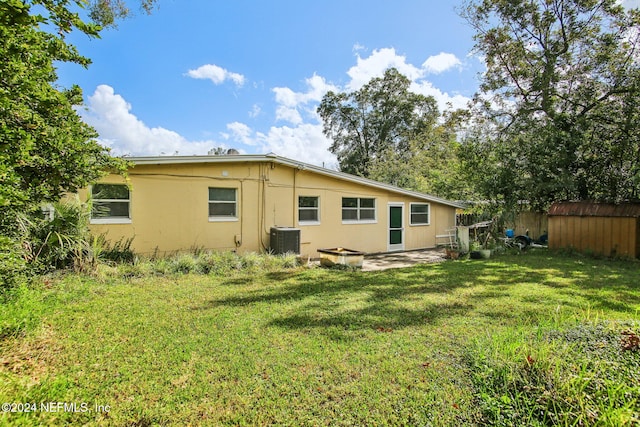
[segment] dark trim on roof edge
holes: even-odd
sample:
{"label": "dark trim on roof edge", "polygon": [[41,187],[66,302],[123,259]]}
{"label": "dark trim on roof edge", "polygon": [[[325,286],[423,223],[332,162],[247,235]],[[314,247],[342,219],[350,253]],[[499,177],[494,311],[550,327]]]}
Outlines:
{"label": "dark trim on roof edge", "polygon": [[617,204],[590,202],[591,201],[580,201],[578,202],[557,202],[552,204],[549,209],[548,216],[568,216],[591,217],[640,217],[640,203],[621,203]]}

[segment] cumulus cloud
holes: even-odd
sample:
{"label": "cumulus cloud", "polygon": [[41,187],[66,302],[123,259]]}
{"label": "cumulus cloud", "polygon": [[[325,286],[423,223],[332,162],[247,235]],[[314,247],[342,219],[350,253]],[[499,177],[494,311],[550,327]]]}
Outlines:
{"label": "cumulus cloud", "polygon": [[404,55],[399,54],[392,48],[383,48],[385,49],[374,50],[370,56],[366,58],[357,57],[357,64],[349,69],[347,73],[351,79],[345,87],[346,91],[354,91],[359,89],[373,78],[382,76],[388,68],[396,68],[402,74],[409,78],[412,82],[410,90],[421,94],[433,96],[436,100],[441,111],[447,110],[451,108],[463,108],[470,99],[458,94],[450,94],[434,87],[432,83],[425,78],[428,74],[441,73],[451,69],[462,66],[462,62],[453,54],[442,52],[429,58],[419,67],[409,63]]}
{"label": "cumulus cloud", "polygon": [[111,148],[114,155],[129,155],[136,156],[170,154],[178,153],[183,155],[200,154],[206,154],[212,147],[222,145],[212,141],[190,141],[173,131],[160,127],[148,127],[131,112],[132,106],[120,95],[115,93],[113,88],[107,85],[99,85],[92,95],[88,97],[87,108],[79,111],[84,121],[95,128],[99,135],[99,142]]}
{"label": "cumulus cloud", "polygon": [[431,56],[423,63],[422,67],[426,72],[431,73],[438,74],[455,67],[459,67],[463,64],[454,54],[442,52],[437,55]]}
{"label": "cumulus cloud", "polygon": [[402,74],[413,80],[421,77],[424,73],[420,68],[408,63],[405,56],[397,54],[394,48],[382,48],[384,49],[374,50],[370,56],[364,59],[357,55],[357,61],[356,65],[350,68],[347,73],[351,79],[347,86],[347,90],[351,91],[355,91],[359,89],[375,77],[381,77],[388,68],[396,68]]}
{"label": "cumulus cloud", "polygon": [[314,118],[316,105],[329,90],[339,90],[336,86],[327,83],[325,79],[315,74],[313,76],[305,80],[306,87],[306,91],[300,92],[296,92],[289,88],[285,87],[278,87],[274,88],[276,106],[276,119],[289,122],[295,125],[301,124],[304,121],[303,112],[307,118]]}
{"label": "cumulus cloud", "polygon": [[471,99],[459,94],[451,94],[444,92],[437,88],[429,81],[421,81],[417,82],[413,82],[410,87],[410,90],[415,93],[434,97],[436,100],[440,111],[452,110],[464,108]]}
{"label": "cumulus cloud", "polygon": [[234,122],[227,124],[227,128],[231,133],[229,137],[243,144],[248,145],[256,145],[255,141],[252,136],[253,132],[250,127],[245,124],[238,122]]}
{"label": "cumulus cloud", "polygon": [[298,160],[307,163],[330,168],[337,168],[337,158],[327,150],[332,142],[323,135],[321,125],[316,123],[305,123],[295,126],[272,126],[267,133],[254,131],[246,124],[235,122],[227,126],[230,131],[229,140],[257,147],[259,153],[263,154],[272,152],[278,155]]}
{"label": "cumulus cloud", "polygon": [[[428,58],[419,66],[411,64],[404,55],[399,54],[392,48],[376,49],[366,58],[357,54],[357,63],[346,72],[350,79],[341,87],[332,84],[323,77],[315,74],[304,80],[303,90],[295,90],[289,87],[276,87],[272,89],[273,97],[271,106],[263,102],[253,104],[248,114],[249,118],[265,117],[265,113],[274,112],[276,121],[286,122],[282,127],[273,125],[264,132],[239,121],[230,122],[220,134],[223,143],[214,140],[190,141],[176,132],[160,127],[149,127],[133,114],[131,105],[110,86],[100,85],[88,99],[87,109],[81,112],[85,120],[99,132],[101,143],[110,147],[116,155],[128,154],[132,156],[169,154],[206,154],[212,147],[237,148],[241,152],[264,154],[270,152],[304,162],[336,168],[337,160],[328,150],[332,142],[322,134],[322,123],[316,112],[317,107],[323,96],[329,91],[353,91],[359,89],[373,78],[382,76],[385,70],[393,66],[412,81],[410,91],[432,96],[436,99],[441,110],[464,107],[470,99],[459,94],[445,92],[436,87],[428,79],[429,75],[444,72],[462,66],[462,62],[452,54],[443,52]],[[217,85],[229,80],[240,86],[244,82],[244,77],[214,65],[205,65],[187,73],[188,77],[209,79]]]}
{"label": "cumulus cloud", "polygon": [[303,123],[303,119],[300,113],[297,108],[288,107],[283,105],[276,106],[276,120],[289,122],[290,123],[296,125]]}
{"label": "cumulus cloud", "polygon": [[273,152],[282,156],[298,160],[315,165],[336,169],[338,164],[336,157],[328,151],[332,142],[323,135],[321,125],[317,124],[306,123],[293,127],[284,126],[280,127],[272,127],[266,135],[259,134],[262,148],[264,153]]}
{"label": "cumulus cloud", "polygon": [[218,85],[223,83],[227,80],[231,80],[238,86],[243,86],[245,79],[243,75],[229,71],[223,68],[213,64],[205,64],[194,70],[190,70],[185,74],[189,77],[196,79],[206,79],[211,80],[214,84]]}

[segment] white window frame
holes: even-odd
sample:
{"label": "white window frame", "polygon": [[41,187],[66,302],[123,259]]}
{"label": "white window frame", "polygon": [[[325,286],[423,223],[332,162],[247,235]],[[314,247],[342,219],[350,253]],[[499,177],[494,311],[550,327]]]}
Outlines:
{"label": "white window frame", "polygon": [[[208,202],[207,206],[208,212],[208,218],[209,222],[233,222],[239,220],[238,215],[239,211],[238,194],[238,189],[233,187],[208,187],[207,191],[208,193]],[[235,205],[235,215],[215,215],[213,216],[209,214],[209,210],[212,203],[222,204],[222,203]],[[210,189],[215,189],[234,190],[234,201],[218,201],[210,199]]]}
{"label": "white window frame", "polygon": [[[301,225],[320,225],[321,221],[320,212],[320,196],[300,195],[298,197],[298,223]],[[316,214],[317,220],[300,220],[300,210],[312,211],[316,211],[317,215]],[[300,199],[304,197],[309,198],[313,198],[317,199],[317,207],[300,207]]]}
{"label": "white window frame", "polygon": [[[409,222],[410,226],[426,226],[430,225],[431,215],[431,210],[430,203],[424,202],[411,202],[410,205],[409,218]],[[413,220],[413,206],[415,205],[426,205],[427,207],[427,222],[425,223],[414,223]]]}
{"label": "white window frame", "polygon": [[99,183],[95,185],[114,185],[127,187],[128,193],[128,199],[100,199],[96,198],[93,194],[93,190],[94,186],[90,186],[89,190],[91,195],[92,203],[101,202],[117,202],[121,203],[126,202],[128,203],[128,217],[103,217],[93,218],[93,209],[91,213],[90,224],[128,224],[132,223],[131,214],[131,192],[126,184],[118,183],[110,183]]}
{"label": "white window frame", "polygon": [[[372,197],[344,197],[344,195],[341,199],[341,217],[343,216],[343,212],[345,209],[357,211],[357,219],[342,219],[342,224],[373,224],[377,223],[378,216],[377,211],[378,204],[376,198]],[[354,208],[346,207],[342,206],[344,199],[357,199],[357,206]],[[373,209],[374,217],[373,219],[361,219],[361,210],[369,210]],[[361,200],[365,200],[373,200],[373,208],[365,207],[361,207]]]}

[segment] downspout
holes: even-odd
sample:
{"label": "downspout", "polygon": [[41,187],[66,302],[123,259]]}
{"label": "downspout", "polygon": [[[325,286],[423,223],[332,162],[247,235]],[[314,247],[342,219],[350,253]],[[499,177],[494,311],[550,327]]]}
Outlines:
{"label": "downspout", "polygon": [[293,170],[293,177],[292,206],[292,226],[295,227],[297,226],[296,219],[296,182],[298,170],[299,169],[295,168]]}
{"label": "downspout", "polygon": [[257,194],[258,198],[257,202],[258,218],[258,231],[259,241],[262,248],[265,252],[269,250],[268,249],[264,242],[264,232],[263,232],[265,221],[265,200],[264,196],[265,188],[265,166],[262,162],[259,165],[259,172]]}
{"label": "downspout", "polygon": [[[267,173],[270,167],[275,167],[275,165],[272,161],[271,163],[261,163],[259,167],[258,192],[258,210],[259,214],[258,225],[258,233],[261,245],[264,251],[268,253],[269,249],[264,241],[264,234],[270,235],[270,230],[266,230],[266,181],[268,180]],[[259,194],[262,190],[262,195]]]}
{"label": "downspout", "polygon": [[240,225],[240,236],[235,236],[234,241],[236,248],[237,249],[242,246],[242,242],[244,235],[243,231],[245,206],[244,205],[244,179],[241,179],[240,182],[240,219],[239,217]]}

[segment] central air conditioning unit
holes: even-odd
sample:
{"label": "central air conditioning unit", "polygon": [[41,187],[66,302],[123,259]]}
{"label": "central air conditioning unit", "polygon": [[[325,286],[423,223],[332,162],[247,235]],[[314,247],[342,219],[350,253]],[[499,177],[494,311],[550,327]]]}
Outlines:
{"label": "central air conditioning unit", "polygon": [[300,254],[300,229],[289,227],[271,227],[270,232],[270,249],[272,253],[277,254],[293,253]]}

